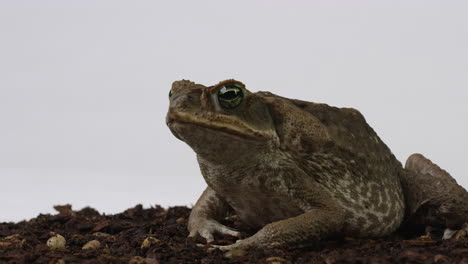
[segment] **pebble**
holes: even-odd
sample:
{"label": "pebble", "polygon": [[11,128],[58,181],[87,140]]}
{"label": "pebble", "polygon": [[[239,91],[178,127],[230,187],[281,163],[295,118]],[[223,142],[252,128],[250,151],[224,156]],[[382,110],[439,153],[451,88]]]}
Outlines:
{"label": "pebble", "polygon": [[84,250],[93,249],[97,249],[101,247],[101,245],[100,241],[96,240],[92,240],[88,242],[81,248]]}
{"label": "pebble", "polygon": [[151,247],[151,246],[156,244],[160,242],[161,241],[153,237],[148,237],[142,242],[141,247],[142,249]]}
{"label": "pebble", "polygon": [[66,245],[66,239],[62,236],[60,234],[56,234],[48,239],[46,243],[47,245],[51,250],[64,249]]}

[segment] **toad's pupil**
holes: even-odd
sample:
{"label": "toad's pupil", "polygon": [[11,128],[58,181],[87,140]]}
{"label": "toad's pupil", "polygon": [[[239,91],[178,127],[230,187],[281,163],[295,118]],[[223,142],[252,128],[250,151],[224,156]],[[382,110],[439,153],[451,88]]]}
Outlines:
{"label": "toad's pupil", "polygon": [[221,91],[220,95],[223,99],[230,100],[231,100],[239,96],[240,91],[237,89],[236,88],[228,90],[227,89],[225,86]]}
{"label": "toad's pupil", "polygon": [[218,100],[220,104],[223,108],[230,109],[234,108],[240,105],[242,101],[243,97],[242,89],[234,85],[226,85],[221,88],[218,93]]}

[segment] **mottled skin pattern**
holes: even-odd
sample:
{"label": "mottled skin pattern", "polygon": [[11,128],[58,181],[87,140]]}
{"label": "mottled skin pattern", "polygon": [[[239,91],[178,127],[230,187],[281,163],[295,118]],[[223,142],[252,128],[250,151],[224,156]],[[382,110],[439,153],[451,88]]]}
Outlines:
{"label": "mottled skin pattern", "polygon": [[[379,237],[395,231],[405,220],[409,222],[460,229],[468,219],[468,194],[450,175],[419,154],[409,157],[405,170],[357,110],[349,108],[338,108],[327,105],[283,98],[267,92],[250,93],[239,81],[230,80],[208,87],[185,80],[174,82],[171,91],[167,124],[175,136],[189,145],[196,153],[202,174],[208,186],[193,208],[188,224],[191,237],[199,235],[212,242],[216,233],[240,236],[238,232],[220,224],[219,220],[233,210],[243,222],[259,230],[256,234],[232,245],[219,247],[224,250],[296,246],[301,246],[336,235],[362,237]],[[243,97],[241,104],[234,108],[224,109],[217,99],[220,88],[232,84],[242,87]]]}

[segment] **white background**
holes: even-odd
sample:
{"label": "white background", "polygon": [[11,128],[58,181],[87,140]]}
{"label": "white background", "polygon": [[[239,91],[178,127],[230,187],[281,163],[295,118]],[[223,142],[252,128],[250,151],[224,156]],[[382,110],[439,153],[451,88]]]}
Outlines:
{"label": "white background", "polygon": [[219,1],[86,1],[42,1],[0,0],[0,221],[15,221],[54,211],[52,205],[70,203],[77,209],[88,205],[107,213],[119,212],[138,203],[145,205],[189,205],[194,203],[205,186],[191,149],[172,135],[165,125],[168,92],[173,80],[189,79],[209,86],[230,77],[243,81],[251,91],[266,90],[288,97],[359,109],[402,162],[413,152],[421,152],[446,169],[464,186],[468,186],[467,165],[468,133],[468,1],[344,1]]}

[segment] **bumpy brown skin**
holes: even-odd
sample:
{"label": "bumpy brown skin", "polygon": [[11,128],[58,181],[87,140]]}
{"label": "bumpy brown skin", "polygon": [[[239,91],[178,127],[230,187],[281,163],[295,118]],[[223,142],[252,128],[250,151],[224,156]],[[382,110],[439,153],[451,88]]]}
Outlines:
{"label": "bumpy brown skin", "polygon": [[408,222],[412,224],[416,223],[421,225],[435,227],[441,227],[455,230],[463,228],[468,229],[468,193],[464,188],[457,184],[456,180],[452,177],[444,170],[420,154],[412,154],[407,161],[401,179],[404,192],[406,197]]}
{"label": "bumpy brown skin", "polygon": [[[183,80],[174,82],[171,92],[167,124],[175,136],[189,144],[196,153],[202,174],[208,186],[193,208],[188,225],[190,236],[200,235],[211,242],[215,233],[228,234],[240,237],[240,233],[220,224],[219,220],[232,210],[246,223],[259,230],[256,234],[231,245],[220,248],[224,250],[270,247],[302,246],[337,235],[377,237],[391,233],[401,225],[406,215],[408,221],[420,220],[422,224],[445,224],[452,228],[459,228],[468,218],[468,194],[452,177],[423,157],[415,155],[408,160],[407,169],[402,166],[357,110],[283,98],[267,92],[250,93],[239,81],[229,80],[210,87]],[[244,97],[239,106],[226,110],[218,102],[218,91],[229,83],[242,87]]]}

